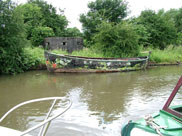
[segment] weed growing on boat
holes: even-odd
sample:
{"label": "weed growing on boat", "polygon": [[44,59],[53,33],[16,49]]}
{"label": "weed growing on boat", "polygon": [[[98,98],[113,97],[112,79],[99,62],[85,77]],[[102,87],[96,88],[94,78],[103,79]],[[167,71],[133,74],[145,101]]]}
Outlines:
{"label": "weed growing on boat", "polygon": [[100,58],[104,57],[103,54],[100,53],[94,49],[84,48],[83,50],[77,51],[73,51],[73,52],[69,54],[67,51],[59,49],[60,50],[54,50],[50,52],[52,52],[58,54],[70,55],[75,56],[90,57],[96,57]]}

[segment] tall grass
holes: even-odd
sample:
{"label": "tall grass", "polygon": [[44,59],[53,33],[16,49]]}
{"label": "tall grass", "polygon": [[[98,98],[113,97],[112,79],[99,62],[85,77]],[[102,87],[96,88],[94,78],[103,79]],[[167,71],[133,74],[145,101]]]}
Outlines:
{"label": "tall grass", "polygon": [[[160,63],[172,63],[181,62],[182,64],[182,46],[170,46],[164,50],[154,49],[150,48],[144,49],[141,50],[146,51],[150,51],[152,52],[150,56],[150,60],[151,62]],[[97,57],[101,58],[104,57],[108,57],[110,56],[105,56],[97,50],[88,48],[84,48],[84,49],[79,51],[75,51],[70,54],[66,51],[61,50],[56,50],[50,51],[57,54],[72,55],[75,56],[92,57]],[[42,48],[37,47],[31,48],[29,47],[24,49],[27,55],[28,53],[30,57],[31,55],[31,59],[35,60],[36,64],[34,65],[41,64],[45,64],[44,51],[44,49]],[[139,54],[145,56],[149,54],[143,54]]]}
{"label": "tall grass", "polygon": [[160,63],[173,63],[182,62],[182,46],[172,46],[172,45],[167,48],[163,50],[147,48],[149,49],[146,49],[152,51],[151,55],[150,56],[150,60],[151,62]]}
{"label": "tall grass", "polygon": [[90,49],[86,48],[82,49],[84,50],[74,51],[70,54],[67,54],[69,53],[60,49],[58,50],[54,50],[51,52],[58,54],[70,55],[75,56],[90,57],[99,57],[100,58],[105,57],[103,54],[98,51],[94,49],[88,48]]}
{"label": "tall grass", "polygon": [[[167,48],[163,50],[157,49],[148,48],[146,49],[141,49],[141,52],[146,50],[151,51],[150,60],[151,62],[160,63],[173,63],[182,62],[182,46],[174,46],[172,45]],[[109,56],[105,56],[101,53],[98,51],[94,49],[90,49],[86,48],[80,51],[75,51],[68,55],[78,56],[91,57],[111,57]],[[69,54],[65,51],[61,50],[53,50],[52,52],[59,54],[66,54],[64,55]],[[139,57],[140,56],[144,56],[148,55],[148,53],[146,54],[140,53]]]}
{"label": "tall grass", "polygon": [[32,47],[34,48],[30,47],[25,47],[27,48],[24,48],[25,55],[26,53],[29,57],[28,58],[30,62],[34,66],[41,64],[45,64],[44,51],[44,49],[39,47]]}

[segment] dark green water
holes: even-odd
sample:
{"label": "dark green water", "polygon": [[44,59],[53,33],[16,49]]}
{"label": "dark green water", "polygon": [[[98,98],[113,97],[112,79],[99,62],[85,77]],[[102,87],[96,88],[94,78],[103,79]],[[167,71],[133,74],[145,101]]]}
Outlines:
{"label": "dark green water", "polygon": [[[72,100],[73,104],[71,108],[63,115],[52,122],[47,134],[47,135],[52,136],[120,136],[121,125],[129,120],[135,120],[143,117],[147,114],[155,112],[161,109],[182,73],[182,66],[171,66],[169,67],[158,67],[142,71],[122,73],[83,74],[63,73],[55,74],[49,73],[46,71],[34,71],[21,74],[14,76],[0,76],[0,117],[15,105],[28,100],[45,97],[51,97],[58,96]],[[40,104],[26,106],[14,112],[0,124],[9,127],[23,131],[35,124],[39,123],[47,111],[49,104],[40,103]],[[58,105],[54,112],[55,113],[59,111]],[[30,134],[36,135],[37,130]]]}

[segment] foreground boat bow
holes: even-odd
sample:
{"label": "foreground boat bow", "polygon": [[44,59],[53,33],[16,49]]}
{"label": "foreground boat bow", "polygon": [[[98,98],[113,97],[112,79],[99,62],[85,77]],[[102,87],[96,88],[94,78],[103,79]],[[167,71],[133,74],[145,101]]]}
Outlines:
{"label": "foreground boat bow", "polygon": [[182,86],[182,75],[167,101],[162,110],[158,111],[160,112],[152,115],[147,115],[146,117],[135,122],[129,121],[122,129],[121,135],[124,136],[182,136],[182,105],[180,105],[170,106],[174,99],[176,95],[179,91],[181,86]]}
{"label": "foreground boat bow", "polygon": [[41,127],[40,131],[39,132],[38,136],[45,136],[49,127],[50,124],[52,120],[56,119],[58,117],[64,113],[71,107],[72,103],[70,100],[68,100],[69,104],[65,109],[57,114],[53,115],[51,115],[52,112],[54,107],[57,102],[57,101],[62,100],[62,97],[46,97],[48,98],[43,98],[31,100],[23,102],[17,105],[12,108],[5,114],[4,114],[2,118],[0,118],[0,123],[11,113],[15,110],[24,105],[32,103],[47,101],[52,101],[52,104],[44,120],[45,121],[43,121],[36,125],[22,132],[20,132],[20,131],[5,127],[1,126],[0,127],[0,134],[4,136],[32,136],[27,133],[29,133],[36,129]]}

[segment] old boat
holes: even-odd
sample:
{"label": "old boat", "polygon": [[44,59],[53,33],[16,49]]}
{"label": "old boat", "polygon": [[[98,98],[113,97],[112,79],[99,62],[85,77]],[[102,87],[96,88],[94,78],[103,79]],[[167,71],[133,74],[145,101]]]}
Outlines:
{"label": "old boat", "polygon": [[41,128],[39,132],[38,136],[45,136],[50,125],[51,121],[55,119],[64,113],[71,107],[72,103],[70,100],[66,100],[70,103],[68,103],[66,108],[60,112],[54,115],[51,115],[55,106],[59,100],[63,100],[63,98],[61,97],[45,97],[47,98],[43,98],[35,99],[23,102],[17,105],[12,108],[1,117],[3,118],[0,118],[0,123],[11,113],[17,109],[25,105],[39,102],[48,101],[52,101],[52,105],[50,107],[49,111],[48,111],[46,116],[43,121],[36,125],[22,132],[23,131],[16,130],[11,128],[3,127],[5,126],[0,126],[0,135],[5,136],[33,136],[28,133],[30,133],[36,129],[39,128]]}
{"label": "old boat", "polygon": [[180,103],[176,101],[176,103],[179,103],[180,105],[174,103],[174,101],[178,98],[182,98],[181,94],[182,90],[180,88],[182,85],[182,76],[181,76],[176,86],[169,97],[163,108],[157,113],[152,115],[148,115],[141,119],[135,122],[130,121],[122,128],[121,135],[124,136],[182,136],[182,103]]}
{"label": "old boat", "polygon": [[84,57],[65,55],[52,53],[48,51],[45,51],[45,55],[47,70],[51,72],[116,72],[131,71],[144,69],[147,67],[149,56],[132,58],[96,58]]}

